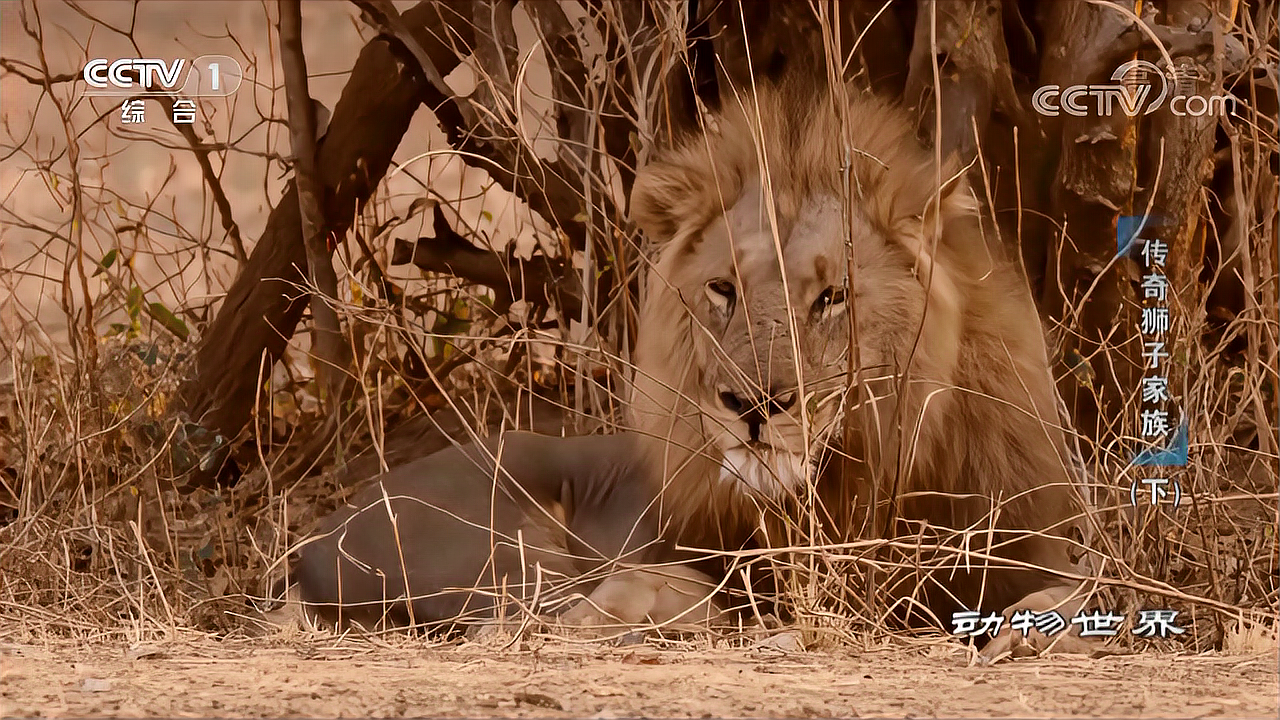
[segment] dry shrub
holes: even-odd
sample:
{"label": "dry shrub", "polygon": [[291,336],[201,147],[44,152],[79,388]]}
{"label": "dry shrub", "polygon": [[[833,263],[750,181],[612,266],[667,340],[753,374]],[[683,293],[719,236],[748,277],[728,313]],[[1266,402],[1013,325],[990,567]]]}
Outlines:
{"label": "dry shrub", "polygon": [[[387,179],[338,244],[339,310],[354,362],[341,427],[316,443],[333,401],[317,391],[305,333],[297,332],[277,363],[260,371],[255,411],[242,434],[227,439],[178,412],[180,383],[192,373],[189,357],[218,304],[198,293],[185,296],[180,268],[232,252],[206,239],[217,222],[208,201],[191,217],[172,217],[151,198],[112,192],[85,179],[86,166],[106,163],[125,140],[103,132],[100,147],[67,149],[66,136],[80,136],[111,119],[74,105],[75,90],[48,55],[60,42],[32,6],[24,6],[25,58],[5,58],[5,83],[29,83],[53,102],[20,131],[10,125],[4,151],[48,193],[39,203],[14,192],[0,200],[8,233],[39,235],[30,255],[6,254],[0,272],[16,295],[3,306],[5,371],[0,389],[0,616],[8,638],[127,636],[138,639],[190,629],[220,633],[258,632],[265,627],[250,599],[266,596],[290,545],[379,467],[500,424],[584,432],[614,427],[635,332],[635,278],[647,271],[643,242],[623,218],[630,174],[664,140],[677,99],[653,78],[698,74],[686,66],[686,17],[660,4],[640,23],[622,6],[606,3],[559,36],[548,23],[529,66],[553,60],[545,80],[555,101],[532,109],[514,104],[524,65],[479,47],[465,115],[495,137],[529,139],[539,152],[531,183],[553,171],[581,195],[570,217],[589,243],[532,215],[521,188],[513,189],[437,146],[429,157],[402,153],[396,180]],[[1204,189],[1201,226],[1205,246],[1230,250],[1208,260],[1191,296],[1179,298],[1177,363],[1188,369],[1184,398],[1190,411],[1191,462],[1180,476],[1184,498],[1178,511],[1130,506],[1125,452],[1139,433],[1137,394],[1124,396],[1099,433],[1081,436],[1095,482],[1098,528],[1090,546],[1108,562],[1102,605],[1123,612],[1158,606],[1183,610],[1189,648],[1247,652],[1274,646],[1277,616],[1277,388],[1276,124],[1262,109],[1276,94],[1250,70],[1237,77],[1246,110],[1217,150],[1220,182]],[[883,602],[864,602],[863,560],[895,549],[891,538],[838,549],[807,536],[810,547],[764,555],[759,567],[790,568],[783,601],[815,639],[860,644],[888,630]],[[523,297],[445,274],[392,272],[392,266],[450,232],[475,245],[506,250],[520,238],[522,254],[558,264],[582,295],[576,317],[545,296]],[[280,195],[288,151],[272,130],[214,152],[223,166],[256,156],[268,206]],[[1070,322],[1050,331],[1058,375],[1093,392],[1091,372],[1127,357],[1120,342],[1080,364],[1070,357]],[[1242,12],[1231,29],[1250,52],[1250,66],[1274,68],[1276,28]],[[48,297],[35,309],[16,293],[18,278],[36,274],[63,285],[51,322]],[[188,478],[230,457],[241,475],[232,486],[188,486]],[[169,133],[172,163],[194,169],[189,149]],[[251,48],[242,59],[280,97]],[[228,275],[204,272],[209,295],[226,288]],[[816,20],[830,66],[831,18]],[[103,239],[134,233],[129,257]],[[728,52],[759,46],[720,37],[716,48]],[[27,211],[53,199],[53,222]],[[521,218],[513,227],[494,221],[495,211]],[[910,553],[899,552],[890,563],[911,566]]]}

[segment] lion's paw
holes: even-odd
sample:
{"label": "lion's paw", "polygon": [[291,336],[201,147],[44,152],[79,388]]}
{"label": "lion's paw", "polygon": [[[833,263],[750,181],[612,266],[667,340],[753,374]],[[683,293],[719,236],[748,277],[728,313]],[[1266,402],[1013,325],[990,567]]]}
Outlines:
{"label": "lion's paw", "polygon": [[575,634],[595,631],[597,635],[616,634],[641,625],[667,627],[679,630],[704,629],[725,613],[713,592],[715,585],[708,576],[682,565],[651,569],[634,570],[613,575],[606,579],[590,594],[561,615],[559,621],[562,627],[576,629]]}
{"label": "lion's paw", "polygon": [[601,608],[593,604],[590,599],[584,598],[578,602],[557,618],[557,630],[564,634],[574,637],[587,638],[601,637],[610,626],[619,624]]}
{"label": "lion's paw", "polygon": [[1080,654],[1091,655],[1102,647],[1097,640],[1079,637],[1079,627],[1068,623],[1060,627],[1053,623],[1043,626],[1027,627],[1025,623],[1015,623],[1013,619],[1021,613],[1043,614],[1054,613],[1062,620],[1075,616],[1083,606],[1086,595],[1076,586],[1057,586],[1033,593],[1005,609],[1003,615],[1005,619],[1000,631],[978,654],[978,662],[986,666],[1007,658],[1024,658],[1050,653]]}

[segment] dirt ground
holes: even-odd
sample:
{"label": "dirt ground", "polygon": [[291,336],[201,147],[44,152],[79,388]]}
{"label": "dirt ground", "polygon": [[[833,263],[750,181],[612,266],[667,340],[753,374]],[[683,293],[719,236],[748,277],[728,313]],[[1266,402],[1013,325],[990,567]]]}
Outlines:
{"label": "dirt ground", "polygon": [[1209,655],[1135,654],[1092,659],[1068,656],[1007,662],[991,667],[968,666],[967,651],[955,644],[916,648],[901,646],[862,652],[788,652],[775,649],[662,649],[647,645],[612,647],[535,640],[509,651],[494,643],[441,646],[400,638],[393,646],[381,641],[338,639],[328,634],[249,640],[182,640],[147,644],[53,642],[0,645],[0,716],[328,717],[429,716],[556,717],[933,716],[1096,717],[1277,717],[1277,654]]}

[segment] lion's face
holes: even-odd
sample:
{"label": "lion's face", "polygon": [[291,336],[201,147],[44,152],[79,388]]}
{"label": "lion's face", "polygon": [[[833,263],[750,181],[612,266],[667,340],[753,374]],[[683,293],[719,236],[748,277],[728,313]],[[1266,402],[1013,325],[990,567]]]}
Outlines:
{"label": "lion's face", "polygon": [[[799,491],[850,407],[847,397],[851,320],[857,320],[857,366],[862,381],[889,378],[906,360],[923,325],[931,348],[913,362],[928,375],[945,378],[953,362],[960,322],[950,278],[935,269],[922,235],[932,170],[902,117],[877,104],[867,129],[885,157],[903,164],[897,173],[884,173],[879,162],[864,161],[862,193],[846,204],[836,130],[811,119],[823,113],[787,112],[776,97],[762,97],[763,131],[769,166],[760,163],[760,136],[728,119],[722,128],[645,169],[633,194],[632,213],[657,246],[641,317],[632,412],[639,430],[667,441],[665,475],[681,482],[717,481],[756,495],[776,498]],[[944,213],[971,215],[971,207],[944,203]],[[886,383],[871,384],[871,397],[883,396]],[[893,158],[901,145],[917,153]]]}
{"label": "lion's face", "polygon": [[779,217],[776,236],[769,216],[766,198],[758,182],[748,184],[732,207],[683,247],[683,257],[670,265],[672,283],[687,305],[693,332],[693,400],[704,419],[703,429],[723,460],[721,474],[725,480],[743,482],[750,489],[768,495],[794,489],[805,477],[811,458],[833,427],[842,388],[849,333],[847,265],[844,251],[841,204],[835,197],[808,197],[794,217]]}

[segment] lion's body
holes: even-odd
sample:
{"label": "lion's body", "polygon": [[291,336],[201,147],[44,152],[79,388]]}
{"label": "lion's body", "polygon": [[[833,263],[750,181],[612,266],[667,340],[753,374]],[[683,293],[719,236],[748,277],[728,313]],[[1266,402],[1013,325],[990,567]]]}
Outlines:
{"label": "lion's body", "polygon": [[[846,103],[825,92],[783,87],[741,98],[742,106],[714,119],[709,129],[643,170],[632,197],[632,213],[657,248],[641,312],[632,413],[662,472],[667,507],[685,514],[686,541],[731,547],[786,524],[759,521],[821,502],[822,527],[828,540],[889,534],[945,544],[1059,570],[1073,569],[1065,538],[1081,517],[1081,499],[1036,313],[1019,269],[1003,260],[997,242],[984,236],[976,202],[963,179],[940,167],[915,138],[905,113],[875,98],[855,95]],[[956,572],[983,562],[942,551],[923,555],[945,566],[926,579],[906,578],[897,594],[922,596],[940,613],[962,605],[1000,611],[1025,595],[1063,581],[1031,572]],[[1044,531],[1045,535],[1015,542],[987,529]],[[849,383],[850,331],[856,324],[857,383]],[[767,537],[764,543],[791,543],[795,538]],[[952,531],[975,533],[963,543]],[[802,401],[784,406],[794,391]]]}
{"label": "lion's body", "polygon": [[[301,599],[312,613],[335,625],[439,627],[494,619],[503,603],[508,613],[539,607],[559,609],[556,602],[599,590],[605,598],[618,596],[605,578],[623,568],[680,559],[663,541],[651,489],[639,476],[641,461],[631,435],[557,437],[512,431],[478,443],[446,449],[395,468],[355,495],[351,502],[323,520],[314,535],[298,551],[294,571]],[[691,569],[651,573],[625,571],[616,577],[628,580],[629,595],[607,605],[626,622],[665,621],[698,604],[707,592],[692,595],[706,579]]]}

